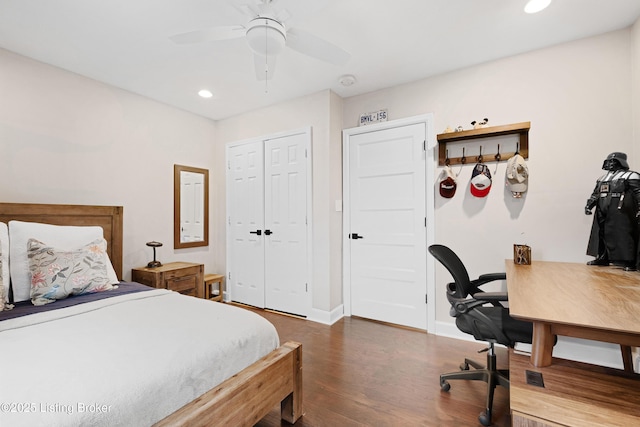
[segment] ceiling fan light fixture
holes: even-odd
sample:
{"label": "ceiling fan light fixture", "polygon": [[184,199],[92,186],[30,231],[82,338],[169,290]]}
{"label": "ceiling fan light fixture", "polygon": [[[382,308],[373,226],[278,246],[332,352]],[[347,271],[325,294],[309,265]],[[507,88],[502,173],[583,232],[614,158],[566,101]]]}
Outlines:
{"label": "ceiling fan light fixture", "polygon": [[203,98],[209,98],[213,97],[213,93],[210,91],[206,89],[203,89],[198,92],[198,95]]}
{"label": "ceiling fan light fixture", "polygon": [[536,13],[541,11],[550,5],[551,1],[552,0],[529,0],[525,6],[524,11],[527,13],[531,14]]}
{"label": "ceiling fan light fixture", "polygon": [[264,56],[271,55],[276,55],[280,53],[284,50],[286,39],[286,31],[283,25],[279,22],[270,18],[260,17],[252,20],[249,24],[246,33],[246,39],[252,51],[257,54]]}

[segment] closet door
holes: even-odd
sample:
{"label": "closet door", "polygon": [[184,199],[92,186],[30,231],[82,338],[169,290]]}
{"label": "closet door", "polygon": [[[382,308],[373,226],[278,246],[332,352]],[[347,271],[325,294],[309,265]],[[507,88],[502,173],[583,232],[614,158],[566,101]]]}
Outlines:
{"label": "closet door", "polygon": [[227,254],[228,286],[232,301],[304,316],[308,315],[311,305],[309,296],[310,252],[310,163],[311,134],[309,130],[266,137],[253,141],[241,142],[227,146]]}
{"label": "closet door", "polygon": [[294,134],[265,141],[265,249],[266,307],[272,309],[289,313],[306,315],[308,302],[307,285],[307,162],[308,134]]}
{"label": "closet door", "polygon": [[227,257],[229,276],[227,280],[232,300],[258,307],[264,308],[265,296],[264,261],[264,192],[263,141],[258,141],[227,147],[227,198],[228,244]]}

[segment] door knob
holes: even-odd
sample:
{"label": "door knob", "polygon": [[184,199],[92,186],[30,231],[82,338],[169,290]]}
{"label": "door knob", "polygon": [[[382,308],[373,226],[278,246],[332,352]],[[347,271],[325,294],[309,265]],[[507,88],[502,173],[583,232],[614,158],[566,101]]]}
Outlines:
{"label": "door knob", "polygon": [[272,233],[272,231],[267,229],[267,230],[264,231],[264,234],[267,235],[271,235]]}
{"label": "door knob", "polygon": [[255,231],[250,231],[250,234],[257,234],[259,237],[262,233],[262,230],[257,230]]}
{"label": "door knob", "polygon": [[356,233],[352,233],[350,237],[352,239],[361,239],[364,237],[362,236],[361,236]]}

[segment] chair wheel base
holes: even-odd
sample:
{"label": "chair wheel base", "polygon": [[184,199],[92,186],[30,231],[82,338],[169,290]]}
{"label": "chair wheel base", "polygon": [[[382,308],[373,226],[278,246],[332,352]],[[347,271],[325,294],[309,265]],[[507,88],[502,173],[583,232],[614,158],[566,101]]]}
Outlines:
{"label": "chair wheel base", "polygon": [[491,424],[491,411],[484,411],[479,414],[478,419],[480,423],[484,426],[490,426]]}
{"label": "chair wheel base", "polygon": [[463,371],[469,370],[469,364],[467,363],[463,363],[459,365],[460,370]]}
{"label": "chair wheel base", "polygon": [[441,390],[445,392],[447,392],[450,390],[451,386],[446,380],[440,382]]}

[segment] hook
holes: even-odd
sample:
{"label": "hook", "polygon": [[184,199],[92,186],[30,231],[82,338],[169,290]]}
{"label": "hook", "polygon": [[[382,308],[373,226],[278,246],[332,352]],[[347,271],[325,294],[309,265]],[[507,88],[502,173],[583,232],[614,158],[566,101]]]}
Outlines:
{"label": "hook", "polygon": [[461,156],[460,160],[462,164],[466,164],[466,160],[467,160],[465,156],[465,147],[463,147],[462,150],[462,158]]}
{"label": "hook", "polygon": [[498,161],[498,163],[501,159],[500,148],[500,144],[498,144],[497,147],[497,152],[495,156],[496,161]]}
{"label": "hook", "polygon": [[519,147],[520,143],[518,142],[516,148],[516,150],[515,154],[518,155],[519,153]]}
{"label": "hook", "polygon": [[449,166],[450,165],[450,161],[448,153],[448,148],[446,151],[446,157],[444,162],[445,166]]}
{"label": "hook", "polygon": [[477,158],[478,163],[482,163],[483,161],[482,150],[482,146],[480,146],[479,149],[479,156]]}

